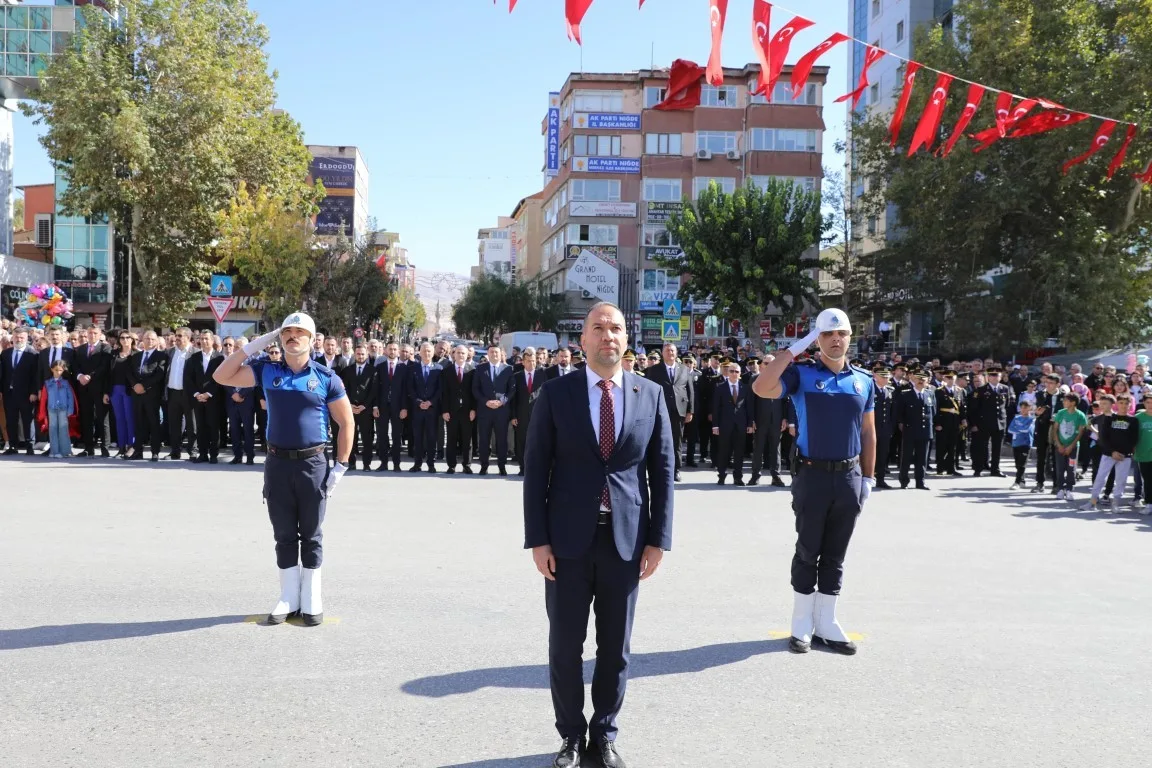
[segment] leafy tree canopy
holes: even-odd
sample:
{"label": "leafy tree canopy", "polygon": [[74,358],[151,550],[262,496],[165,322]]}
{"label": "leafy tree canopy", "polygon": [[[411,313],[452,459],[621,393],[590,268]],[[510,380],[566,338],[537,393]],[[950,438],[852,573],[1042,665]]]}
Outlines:
{"label": "leafy tree canopy", "polygon": [[532,330],[553,331],[569,311],[563,295],[550,294],[538,280],[513,284],[492,275],[485,274],[467,286],[452,310],[452,317],[458,334],[471,336],[491,344],[497,333]]}

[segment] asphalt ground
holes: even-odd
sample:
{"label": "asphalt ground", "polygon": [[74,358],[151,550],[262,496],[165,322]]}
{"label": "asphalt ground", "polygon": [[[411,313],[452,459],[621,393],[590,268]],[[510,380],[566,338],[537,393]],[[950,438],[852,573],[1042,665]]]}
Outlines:
{"label": "asphalt ground", "polygon": [[[324,626],[260,625],[279,592],[270,525],[260,499],[260,468],[75,459],[67,465],[24,456],[0,459],[0,606],[0,766],[395,766],[471,768],[547,767],[558,744],[548,689],[543,583],[523,549],[519,481],[513,478],[351,473],[338,486],[325,524]],[[629,687],[617,745],[630,767],[851,766],[1147,766],[1152,752],[1149,709],[1152,686],[1152,520],[1133,513],[1084,513],[1050,496],[1008,491],[1009,478],[929,479],[932,491],[878,491],[865,509],[849,552],[839,618],[860,644],[854,658],[817,651],[799,657],[786,652],[792,596],[788,581],[795,525],[787,489],[716,487],[713,473],[699,469],[677,486],[673,550],[640,592]]]}

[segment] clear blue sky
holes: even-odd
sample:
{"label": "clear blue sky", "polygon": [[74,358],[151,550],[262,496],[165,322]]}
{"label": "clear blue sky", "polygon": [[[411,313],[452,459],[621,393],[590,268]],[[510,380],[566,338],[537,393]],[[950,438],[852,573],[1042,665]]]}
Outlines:
{"label": "clear blue sky", "polygon": [[[422,0],[340,0],[319,5],[312,0],[248,0],[270,32],[270,63],[278,72],[279,104],[303,124],[307,143],[359,146],[371,173],[370,212],[382,227],[398,231],[418,268],[464,273],[476,262],[476,230],[511,212],[519,199],[540,190],[543,143],[540,128],[550,90],[559,90],[568,74],[581,69],[581,48],[566,39],[562,0],[522,0],[509,16],[506,0],[444,0],[435,3]],[[675,57],[706,63],[710,44],[707,0],[648,0],[638,12],[636,0],[595,0],[582,25],[584,72],[614,72],[668,66]],[[789,63],[834,31],[848,32],[847,4],[842,0],[810,0],[790,5],[818,23],[796,37]],[[16,114],[15,180],[18,185],[51,182],[52,172],[30,120]],[[724,46],[724,64],[735,67],[753,60],[750,38],[751,0],[730,0]],[[827,103],[847,90],[848,46],[842,46],[820,62],[831,66]],[[843,136],[846,114],[842,104],[826,106],[825,166],[839,167],[843,162],[831,156],[832,141]],[[791,13],[774,7],[773,30],[791,18]]]}

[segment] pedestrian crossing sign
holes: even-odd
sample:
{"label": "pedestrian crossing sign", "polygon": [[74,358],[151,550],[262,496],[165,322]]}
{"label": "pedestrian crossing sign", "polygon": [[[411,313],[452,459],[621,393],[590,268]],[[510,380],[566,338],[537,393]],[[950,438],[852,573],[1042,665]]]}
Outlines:
{"label": "pedestrian crossing sign", "polygon": [[675,320],[663,320],[662,341],[673,341],[677,342],[681,340],[681,325],[679,319]]}
{"label": "pedestrian crossing sign", "polygon": [[676,299],[664,301],[663,314],[663,319],[667,320],[680,319],[682,312],[682,305],[680,300]]}
{"label": "pedestrian crossing sign", "polygon": [[210,281],[210,296],[215,297],[232,297],[233,287],[232,277],[225,275],[212,275]]}

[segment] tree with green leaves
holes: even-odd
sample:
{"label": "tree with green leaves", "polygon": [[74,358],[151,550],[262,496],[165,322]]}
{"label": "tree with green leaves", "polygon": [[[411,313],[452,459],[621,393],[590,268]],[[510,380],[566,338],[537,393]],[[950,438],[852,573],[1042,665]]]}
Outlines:
{"label": "tree with green leaves", "polygon": [[[1132,144],[1125,166],[1110,180],[1105,173],[1122,140],[1126,126],[1119,125],[1104,151],[1063,175],[1061,164],[1088,149],[1101,121],[1091,118],[1071,127],[1019,139],[1005,138],[976,154],[971,141],[962,137],[952,154],[942,159],[922,151],[909,158],[905,151],[936,76],[921,71],[895,152],[889,146],[887,116],[871,116],[853,127],[857,164],[869,190],[861,202],[869,215],[883,217],[894,203],[898,218],[886,222],[889,238],[873,259],[880,299],[891,307],[942,306],[946,348],[975,349],[1004,354],[1057,337],[1070,348],[1108,346],[1146,337],[1152,323],[1147,299],[1152,293],[1152,211],[1131,174],[1152,159],[1152,144],[1142,138]],[[1047,98],[1073,108],[1146,125],[1152,123],[1152,104],[1148,97],[1148,74],[1152,69],[1152,2],[1148,0],[967,0],[951,34],[939,28],[917,31],[916,58],[929,66],[1014,93]],[[947,138],[965,103],[966,84],[953,83],[937,144]],[[969,130],[972,134],[994,124],[991,106],[997,94],[988,91]]]}
{"label": "tree with green leaves", "polygon": [[366,239],[354,244],[343,237],[322,245],[315,245],[311,271],[301,292],[300,306],[306,307],[321,328],[327,328],[329,333],[345,334],[358,327],[367,328],[385,314],[385,307],[396,291],[389,279],[377,266],[375,251]]}
{"label": "tree with green leaves", "polygon": [[714,301],[716,315],[740,320],[747,329],[757,329],[771,306],[789,315],[797,312],[806,304],[818,303],[816,271],[822,265],[814,247],[820,243],[824,223],[819,193],[810,192],[788,180],[770,179],[764,189],[750,184],[726,195],[713,181],[693,205],[687,201],[682,211],[673,214],[666,226],[682,249],[681,255],[657,258],[661,265],[687,277],[679,292],[680,297]]}
{"label": "tree with green leaves", "polygon": [[871,259],[863,253],[858,241],[853,240],[851,222],[853,214],[845,187],[842,172],[825,169],[822,187],[822,199],[824,220],[821,257],[823,261],[822,273],[830,284],[826,290],[822,289],[822,306],[832,305],[842,309],[851,318],[856,318],[858,322],[864,320],[864,310],[871,308],[873,279],[870,267]]}
{"label": "tree with green leaves", "polygon": [[513,284],[493,275],[485,274],[467,286],[451,311],[457,334],[472,336],[490,344],[498,333],[535,330],[554,331],[558,323],[568,312],[567,302],[562,294],[551,294],[540,281],[534,280]]}
{"label": "tree with green leaves", "polygon": [[394,289],[383,307],[380,319],[382,327],[390,338],[407,340],[411,338],[415,320],[420,319],[418,328],[423,325],[424,320],[421,316],[423,309],[419,299],[411,288],[401,286]]}
{"label": "tree with green leaves", "polygon": [[211,248],[219,233],[217,213],[225,209],[244,180],[252,189],[267,188],[271,194],[318,195],[306,185],[310,158],[299,125],[286,114],[274,111],[275,89],[265,49],[269,34],[243,0],[120,0],[121,23],[107,24],[96,9],[85,9],[87,24],[76,32],[75,43],[53,59],[25,112],[48,127],[41,141],[53,163],[66,169],[70,182],[60,201],[69,214],[108,218],[128,244],[137,274],[134,286],[134,321],[173,326],[186,318],[203,297],[212,265]]}

